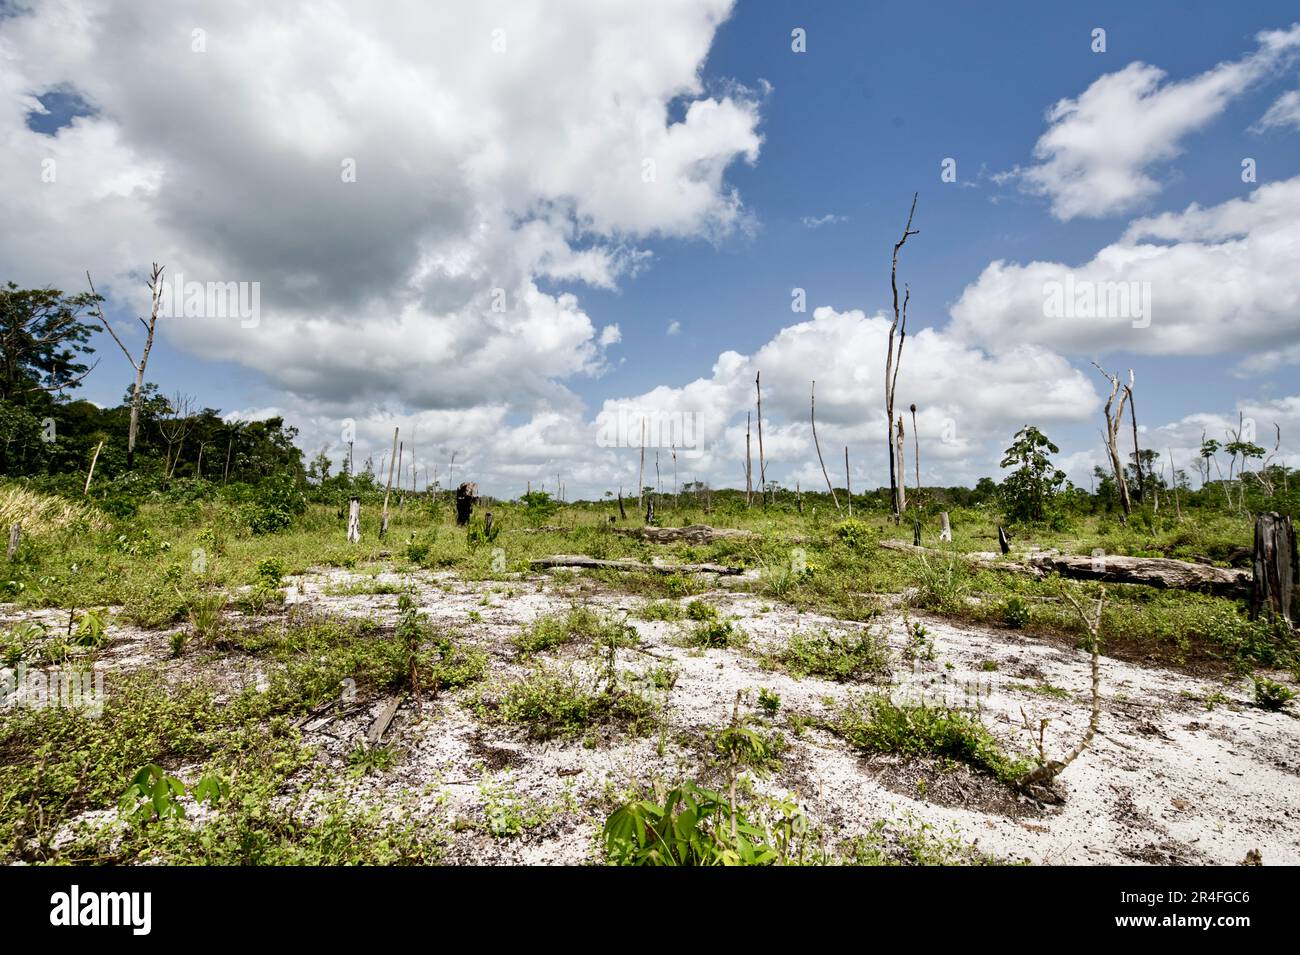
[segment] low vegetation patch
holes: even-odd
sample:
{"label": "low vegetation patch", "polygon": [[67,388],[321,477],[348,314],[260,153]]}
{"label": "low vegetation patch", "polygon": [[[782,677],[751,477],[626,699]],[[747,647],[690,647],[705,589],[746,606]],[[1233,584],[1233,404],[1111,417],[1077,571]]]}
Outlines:
{"label": "low vegetation patch", "polygon": [[838,634],[825,629],[812,632],[794,632],[780,649],[763,657],[765,665],[782,668],[797,677],[818,676],[842,682],[887,676],[890,671],[890,654],[885,640],[866,629],[849,634]]}
{"label": "low vegetation patch", "polygon": [[1012,783],[1032,768],[1026,760],[1008,755],[987,728],[977,720],[957,710],[920,704],[898,704],[881,694],[869,694],[850,701],[837,708],[827,727],[857,748],[867,752],[894,753],[911,757],[932,757],[960,762],[990,774],[1004,782]]}
{"label": "low vegetation patch", "polygon": [[615,681],[581,675],[571,668],[560,670],[542,667],[524,679],[510,684],[494,693],[483,693],[475,702],[474,707],[483,717],[503,723],[522,726],[533,739],[576,738],[600,727],[614,727],[636,736],[647,735],[653,728],[657,706],[649,697]]}

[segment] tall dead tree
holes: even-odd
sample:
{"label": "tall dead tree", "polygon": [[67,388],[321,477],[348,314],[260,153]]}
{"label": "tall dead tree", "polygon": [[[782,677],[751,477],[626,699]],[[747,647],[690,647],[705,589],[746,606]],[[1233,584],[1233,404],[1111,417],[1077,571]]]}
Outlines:
{"label": "tall dead tree", "polygon": [[145,330],[146,335],[145,342],[138,361],[131,354],[104,315],[89,272],[86,273],[91,292],[95,299],[99,319],[118,345],[136,373],[132,394],[131,409],[128,429],[127,470],[133,468],[143,390],[143,386],[147,363],[152,349],[163,287],[162,276],[165,267],[153,262],[148,285],[151,298],[151,312],[148,321],[141,317],[137,316]]}
{"label": "tall dead tree", "polygon": [[885,403],[887,448],[889,452],[891,495],[896,521],[900,518],[905,506],[901,489],[902,475],[897,469],[897,453],[893,434],[895,398],[898,368],[901,364],[901,354],[906,334],[905,326],[907,305],[910,298],[910,288],[905,285],[905,294],[900,308],[897,286],[897,264],[900,251],[909,237],[920,232],[911,228],[919,193],[914,193],[908,219],[901,238],[895,243],[891,263],[891,285],[894,317],[889,329],[887,358],[885,370]]}
{"label": "tall dead tree", "polygon": [[1118,434],[1122,422],[1125,403],[1131,392],[1123,387],[1117,375],[1107,372],[1094,361],[1094,365],[1111,384],[1111,393],[1106,402],[1104,409],[1106,429],[1103,435],[1109,456],[1125,523],[1131,514],[1132,507],[1123,464],[1118,448]]}
{"label": "tall dead tree", "polygon": [[746,506],[752,506],[752,462],[751,447],[752,413],[747,411],[746,448],[745,470],[746,488]]}
{"label": "tall dead tree", "polygon": [[836,494],[824,463],[817,435],[815,420],[815,380],[813,380],[810,392],[810,418],[815,448],[828,490],[838,513],[842,513]]}
{"label": "tall dead tree", "polygon": [[645,420],[642,416],[641,421],[640,466],[638,484],[638,508],[640,509],[643,505],[644,472],[645,458]]}
{"label": "tall dead tree", "polygon": [[765,471],[765,460],[762,421],[760,372],[756,372],[757,412],[758,438],[760,457],[760,499],[766,504],[767,485]]}
{"label": "tall dead tree", "polygon": [[916,485],[917,505],[919,509],[919,505],[921,489],[921,485],[919,461],[919,433],[917,428],[916,419],[917,407],[915,403],[911,403],[910,408],[913,424],[914,454],[914,463],[916,475]]}
{"label": "tall dead tree", "polygon": [[851,475],[849,463],[849,454],[848,447],[845,445],[844,453],[845,459],[846,481],[846,492],[848,516],[852,518],[852,503],[851,480]]}
{"label": "tall dead tree", "polygon": [[395,461],[398,447],[398,437],[400,428],[395,427],[393,443],[393,452],[389,459],[388,475],[385,494],[383,502],[379,536],[382,538],[386,536],[388,530],[389,516],[389,499],[392,487]]}
{"label": "tall dead tree", "polygon": [[1144,480],[1140,448],[1138,440],[1138,431],[1133,393],[1134,376],[1130,368],[1130,381],[1125,390],[1128,401],[1131,421],[1134,451],[1133,453],[1136,484],[1134,496],[1139,504],[1144,503]]}
{"label": "tall dead tree", "polygon": [[905,512],[906,508],[904,453],[905,443],[905,435],[903,418],[900,414],[897,420],[896,454],[897,460],[897,474],[896,499],[898,510],[898,516]]}

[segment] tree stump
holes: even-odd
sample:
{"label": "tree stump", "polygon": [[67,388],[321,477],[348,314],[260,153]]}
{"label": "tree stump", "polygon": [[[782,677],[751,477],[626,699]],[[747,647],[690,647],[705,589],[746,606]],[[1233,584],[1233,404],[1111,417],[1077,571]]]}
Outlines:
{"label": "tree stump", "polygon": [[477,484],[470,482],[465,482],[458,486],[455,495],[455,502],[458,525],[463,526],[468,525],[472,512],[473,506],[478,497]]}
{"label": "tree stump", "polygon": [[949,514],[948,512],[940,512],[941,529],[939,538],[941,542],[952,542],[952,535]]}
{"label": "tree stump", "polygon": [[12,560],[16,553],[19,545],[21,529],[20,523],[16,523],[11,525],[8,545],[7,550],[7,559]]}
{"label": "tree stump", "polygon": [[626,521],[626,513],[624,505],[623,497],[621,493],[621,487],[618,494],[618,500],[619,518]]}
{"label": "tree stump", "polygon": [[1255,619],[1263,615],[1275,619],[1279,617],[1293,626],[1292,602],[1295,585],[1299,574],[1295,534],[1291,519],[1274,512],[1258,514],[1255,527],[1253,559],[1253,585],[1250,606],[1250,616]]}
{"label": "tree stump", "polygon": [[354,544],[360,542],[360,499],[352,496],[349,500],[348,517],[347,538],[349,543]]}
{"label": "tree stump", "polygon": [[485,515],[484,530],[485,537],[491,540],[491,536],[493,524],[493,516],[491,512],[487,512]]}
{"label": "tree stump", "polygon": [[647,506],[645,518],[645,523],[648,525],[653,525],[655,520],[654,509],[654,502],[653,497],[647,497]]}
{"label": "tree stump", "polygon": [[998,540],[1001,551],[1004,555],[1010,553],[1009,537],[1000,525],[998,528]]}
{"label": "tree stump", "polygon": [[914,521],[914,546],[921,546],[922,535],[921,528],[921,524],[919,520]]}

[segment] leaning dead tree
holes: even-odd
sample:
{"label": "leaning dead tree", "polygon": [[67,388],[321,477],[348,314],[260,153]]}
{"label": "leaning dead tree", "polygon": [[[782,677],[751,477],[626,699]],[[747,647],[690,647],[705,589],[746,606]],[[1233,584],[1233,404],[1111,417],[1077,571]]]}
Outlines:
{"label": "leaning dead tree", "polygon": [[[887,447],[889,451],[891,496],[896,520],[902,516],[905,505],[901,489],[902,477],[894,436],[895,419],[894,412],[898,368],[901,364],[901,354],[906,334],[905,326],[907,305],[910,298],[910,288],[905,285],[905,294],[900,308],[896,274],[899,254],[909,236],[920,233],[911,228],[919,193],[914,193],[913,201],[902,236],[894,246],[891,264],[891,285],[894,317],[889,329],[887,358],[885,370],[885,402]],[[901,434],[901,417],[898,428]]]}
{"label": "leaning dead tree", "polygon": [[813,379],[810,392],[810,419],[815,448],[827,486],[838,513],[842,512],[834,489],[826,468],[818,440],[815,422],[815,381]]}
{"label": "leaning dead tree", "polygon": [[393,452],[389,459],[388,474],[385,493],[383,501],[379,537],[384,538],[388,532],[389,518],[389,501],[392,488],[394,473],[394,468],[398,445],[399,427],[395,427],[393,443]]}
{"label": "leaning dead tree", "polygon": [[162,280],[163,266],[153,262],[148,285],[151,297],[151,312],[148,321],[138,316],[146,334],[145,342],[138,361],[131,354],[104,315],[89,272],[86,273],[90,290],[95,299],[99,319],[118,345],[136,373],[132,394],[131,409],[128,429],[127,470],[133,467],[146,366],[152,349],[159,312],[163,284]]}
{"label": "leaning dead tree", "polygon": [[1125,403],[1131,395],[1131,380],[1129,388],[1125,388],[1117,375],[1109,373],[1094,361],[1094,365],[1111,384],[1111,393],[1105,404],[1104,411],[1106,422],[1106,430],[1103,435],[1110,460],[1125,523],[1130,515],[1132,508],[1124,467],[1118,448],[1118,435],[1122,422]]}

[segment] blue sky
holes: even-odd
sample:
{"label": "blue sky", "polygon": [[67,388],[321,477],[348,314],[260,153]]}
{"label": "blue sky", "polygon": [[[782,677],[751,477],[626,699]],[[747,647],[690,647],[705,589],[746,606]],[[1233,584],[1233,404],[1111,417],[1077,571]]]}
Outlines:
{"label": "blue sky", "polygon": [[[517,226],[559,206],[566,251],[634,249],[650,258],[607,279],[530,262],[516,264],[552,306],[567,293],[591,326],[585,338],[560,321],[563,342],[534,363],[441,387],[478,359],[471,345],[443,366],[436,356],[406,367],[401,343],[373,353],[365,321],[388,321],[401,303],[388,302],[363,322],[334,299],[293,308],[282,336],[166,330],[148,373],[167,392],[182,388],[208,405],[252,414],[282,409],[312,447],[331,443],[331,422],[345,415],[366,421],[366,434],[392,433],[388,418],[410,419],[444,455],[458,446],[506,494],[528,473],[571,473],[570,486],[595,492],[628,476],[626,455],[614,461],[580,434],[608,401],[702,403],[720,414],[708,476],[733,484],[736,426],[744,431],[738,384],[713,373],[721,353],[735,352],[755,362],[770,344],[772,375],[789,374],[787,392],[806,394],[805,372],[828,375],[827,416],[834,443],[850,444],[869,484],[884,476],[871,423],[878,386],[862,379],[863,407],[851,407],[853,367],[878,377],[884,354],[867,347],[813,369],[785,362],[775,340],[823,306],[872,315],[888,308],[888,260],[914,190],[920,193],[915,236],[904,250],[900,274],[913,288],[910,326],[977,351],[972,361],[1000,353],[999,328],[1024,328],[1021,337],[1102,386],[1089,361],[1136,370],[1140,416],[1182,450],[1195,444],[1191,414],[1234,419],[1239,408],[1300,419],[1293,361],[1259,359],[1297,341],[1300,313],[1284,303],[1261,336],[1214,335],[1211,310],[1195,346],[1122,337],[1061,340],[1025,325],[1014,311],[991,316],[987,336],[951,327],[950,310],[993,260],[1082,267],[1140,218],[1218,205],[1300,176],[1299,125],[1258,123],[1300,77],[1288,53],[1235,87],[1207,119],[1188,120],[1125,173],[1151,176],[1155,190],[1112,211],[1061,216],[1052,199],[1025,179],[1052,105],[1139,61],[1165,71],[1156,90],[1195,80],[1221,63],[1254,62],[1260,32],[1286,30],[1300,15],[1286,3],[996,4],[741,3],[717,26],[718,3],[682,4],[703,18],[605,6],[594,37],[638,16],[660,41],[635,46],[624,64],[582,60],[586,49],[551,48],[538,57],[536,80],[565,88],[556,59],[570,59],[577,91],[550,105],[562,114],[507,179],[472,180],[473,208],[431,240],[423,222],[356,222],[356,249],[347,245],[353,204],[323,225],[313,218],[324,194],[294,192],[301,176],[279,182],[278,161],[320,160],[312,129],[294,118],[258,115],[258,89],[218,84],[177,65],[175,86],[193,84],[172,125],[155,120],[170,94],[127,77],[127,59],[35,66],[40,50],[30,49],[25,73],[3,91],[24,108],[24,147],[33,158],[56,146],[72,162],[102,148],[102,163],[141,183],[103,208],[81,196],[77,227],[95,240],[79,258],[51,245],[66,219],[56,200],[10,198],[8,213],[37,224],[45,247],[0,249],[21,281],[72,284],[78,268],[91,267],[111,290],[110,317],[126,320],[132,276],[171,250],[220,279],[261,277],[271,325],[290,285],[284,250],[302,247],[308,281],[327,284],[339,262],[368,254],[366,236],[392,237],[397,256],[443,238],[476,216]],[[697,213],[680,217],[583,185],[608,171],[580,147],[599,119],[610,157],[618,153],[620,107],[583,105],[584,86],[622,102],[659,98],[667,130],[697,102],[736,104],[735,124],[699,130],[675,176],[692,180],[691,150],[726,169]],[[441,72],[414,93],[395,79],[365,77],[360,105],[311,74],[276,74],[265,83],[284,96],[307,91],[327,104],[321,122],[347,149],[411,175],[436,217],[441,190],[461,189],[442,162],[439,120],[424,134],[411,134],[404,119],[443,94]],[[527,153],[526,83],[500,90],[478,54],[458,66],[472,79],[446,96],[509,117],[498,133],[501,151]],[[1019,424],[1012,411],[980,411],[966,427],[973,441],[926,478],[952,484],[996,471],[996,454]],[[1099,451],[1100,412],[1077,390],[1043,412],[1043,424],[1081,475]],[[366,357],[322,382],[318,361],[285,352],[325,312],[340,350],[364,349]],[[770,414],[791,443],[773,462],[778,479],[808,479],[808,454],[799,443],[803,408],[777,394]],[[518,52],[522,4],[489,4],[480,24],[467,6],[429,29],[428,40],[454,26],[473,38],[504,22]],[[365,34],[388,67],[412,55],[399,35],[357,13],[352,28],[329,34],[344,53]],[[221,39],[256,20],[250,7],[209,28],[212,47],[196,62],[251,67],[255,55]],[[119,400],[131,373],[107,337],[100,368],[80,393],[102,403]],[[132,19],[112,3],[86,27],[89,46],[129,35]],[[948,418],[981,403],[979,375],[947,384]],[[495,156],[475,129],[451,155],[464,167]],[[403,181],[363,204],[400,219]],[[309,248],[335,228],[344,232],[334,264]],[[175,43],[187,43],[192,24],[216,19],[205,11],[175,18]],[[1121,123],[1101,130],[1123,148],[1146,133]],[[484,448],[504,426],[515,450],[502,461]],[[808,313],[791,313],[791,288],[807,290]],[[501,268],[506,251],[483,252],[483,274]],[[1242,157],[1257,161],[1258,183],[1242,183]],[[524,337],[520,326],[500,330],[499,350]],[[957,183],[940,181],[940,163],[956,159]],[[1154,299],[1182,284],[1160,271]],[[459,55],[428,41],[431,64]],[[806,30],[807,53],[791,51],[793,28]],[[1106,29],[1106,52],[1089,49],[1097,26]],[[424,303],[444,293],[421,277]],[[223,168],[203,157],[209,147],[227,157]],[[597,341],[601,329],[615,325],[617,342]],[[8,36],[20,52],[34,31]],[[266,180],[263,215],[251,197]],[[549,321],[535,310],[520,323]]]}

